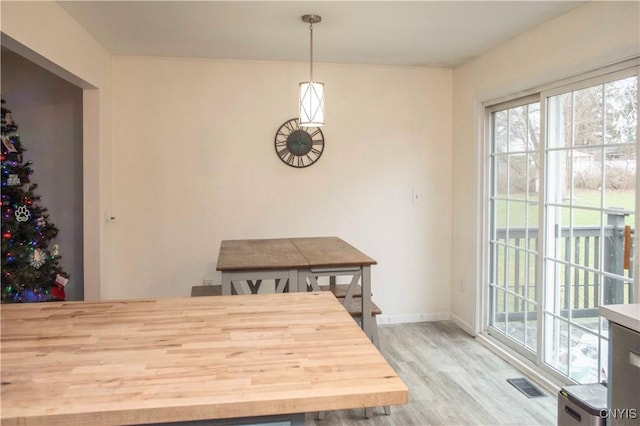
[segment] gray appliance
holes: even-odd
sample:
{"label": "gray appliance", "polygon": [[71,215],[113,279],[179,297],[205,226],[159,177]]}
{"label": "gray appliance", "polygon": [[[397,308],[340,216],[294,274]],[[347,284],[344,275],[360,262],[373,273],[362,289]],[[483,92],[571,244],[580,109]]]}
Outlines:
{"label": "gray appliance", "polygon": [[609,359],[609,393],[610,409],[608,415],[610,426],[632,425],[636,426],[640,424],[640,333],[610,321],[609,326],[610,336]]}
{"label": "gray appliance", "polygon": [[557,416],[558,426],[606,426],[607,400],[607,389],[603,384],[596,383],[594,384],[586,384],[565,386],[558,392],[558,414]]}

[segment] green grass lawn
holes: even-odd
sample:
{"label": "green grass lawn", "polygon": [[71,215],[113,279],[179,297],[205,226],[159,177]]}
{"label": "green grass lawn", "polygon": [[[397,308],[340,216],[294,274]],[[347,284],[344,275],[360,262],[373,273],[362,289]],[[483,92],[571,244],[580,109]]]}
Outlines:
{"label": "green grass lawn", "polygon": [[[604,200],[601,199],[601,192],[597,190],[575,189],[573,203],[568,200],[563,201],[563,206],[552,210],[561,215],[563,226],[569,226],[571,213],[573,217],[573,226],[600,226],[600,213],[585,208],[599,208],[603,205],[605,209],[619,208],[630,214],[625,219],[625,224],[634,226],[635,220],[635,192],[631,190],[615,190],[605,191]],[[524,194],[510,194],[511,201],[496,200],[496,219],[498,228],[511,227],[537,227],[539,219],[539,205],[525,201]],[[509,215],[507,224],[507,210]],[[605,224],[608,219],[604,217]],[[525,208],[527,212],[525,217]]]}

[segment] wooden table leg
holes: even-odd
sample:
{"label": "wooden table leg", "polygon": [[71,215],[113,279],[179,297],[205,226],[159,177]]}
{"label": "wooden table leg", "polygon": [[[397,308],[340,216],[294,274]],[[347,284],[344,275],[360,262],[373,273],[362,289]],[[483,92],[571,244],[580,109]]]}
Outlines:
{"label": "wooden table leg", "polygon": [[371,340],[373,336],[372,323],[372,318],[371,311],[372,313],[371,290],[371,273],[370,266],[362,266],[362,295],[361,299],[362,305],[362,329]]}
{"label": "wooden table leg", "polygon": [[230,295],[232,294],[231,273],[229,272],[224,272],[223,270],[222,275],[222,295]]}
{"label": "wooden table leg", "polygon": [[299,278],[300,271],[297,269],[292,269],[288,271],[289,288],[288,292],[299,292],[299,281],[300,283]]}

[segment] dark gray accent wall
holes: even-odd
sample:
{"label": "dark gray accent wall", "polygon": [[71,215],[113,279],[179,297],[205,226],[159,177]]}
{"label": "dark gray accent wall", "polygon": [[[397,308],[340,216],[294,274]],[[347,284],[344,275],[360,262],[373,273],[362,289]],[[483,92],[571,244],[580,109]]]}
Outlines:
{"label": "dark gray accent wall", "polygon": [[22,144],[26,148],[25,159],[33,161],[32,181],[38,184],[37,192],[41,197],[41,205],[48,208],[51,221],[61,230],[54,243],[60,244],[61,266],[71,277],[66,289],[67,300],[82,300],[84,296],[83,271],[83,144],[82,132],[83,94],[82,90],[17,54],[2,48],[1,57],[1,93],[18,126]]}

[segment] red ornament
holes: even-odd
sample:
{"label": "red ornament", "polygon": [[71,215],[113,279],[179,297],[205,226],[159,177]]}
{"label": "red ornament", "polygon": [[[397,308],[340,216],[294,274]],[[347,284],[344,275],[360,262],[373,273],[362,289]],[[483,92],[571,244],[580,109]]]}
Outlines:
{"label": "red ornament", "polygon": [[6,239],[10,239],[11,238],[11,234],[10,232],[6,232],[2,234],[2,237]]}

